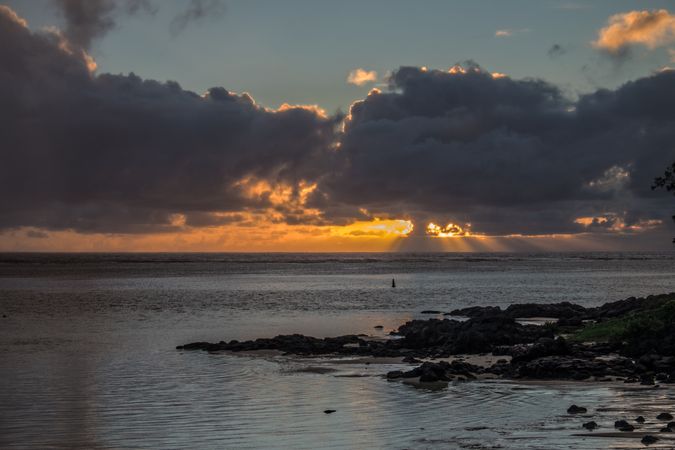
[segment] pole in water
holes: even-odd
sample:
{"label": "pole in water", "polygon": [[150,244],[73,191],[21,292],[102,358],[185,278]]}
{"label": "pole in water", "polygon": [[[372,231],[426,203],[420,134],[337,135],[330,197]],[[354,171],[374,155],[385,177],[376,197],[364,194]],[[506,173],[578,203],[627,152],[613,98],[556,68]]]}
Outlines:
{"label": "pole in water", "polygon": [[395,280],[396,279],[392,278],[392,288],[395,288],[396,286]]}

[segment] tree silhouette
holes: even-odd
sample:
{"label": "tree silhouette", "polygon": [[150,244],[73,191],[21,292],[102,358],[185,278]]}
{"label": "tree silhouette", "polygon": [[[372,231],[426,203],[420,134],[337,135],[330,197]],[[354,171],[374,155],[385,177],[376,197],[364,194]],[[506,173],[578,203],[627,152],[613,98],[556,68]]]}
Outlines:
{"label": "tree silhouette", "polygon": [[[656,177],[652,186],[652,191],[658,188],[662,188],[669,192],[673,192],[673,195],[675,195],[675,162],[673,162],[671,166],[666,169],[663,176]],[[675,222],[675,214],[671,217]],[[675,237],[672,242],[675,243]]]}

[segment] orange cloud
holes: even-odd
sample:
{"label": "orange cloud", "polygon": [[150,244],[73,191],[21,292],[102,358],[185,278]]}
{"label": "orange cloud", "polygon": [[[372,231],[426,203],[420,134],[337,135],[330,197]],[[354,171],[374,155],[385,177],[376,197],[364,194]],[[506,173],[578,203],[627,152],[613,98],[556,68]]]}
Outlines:
{"label": "orange cloud", "polygon": [[471,236],[470,225],[471,224],[467,224],[463,227],[457,224],[450,223],[445,226],[440,226],[432,222],[427,225],[426,232],[428,236],[445,238],[448,237],[458,237]]}
{"label": "orange cloud", "polygon": [[597,216],[588,216],[575,218],[574,222],[587,228],[594,228],[596,229],[603,228],[609,231],[619,233],[642,232],[657,227],[663,223],[660,219],[644,219],[632,224],[627,224],[622,214],[611,213],[607,213]]}
{"label": "orange cloud", "polygon": [[0,5],[0,14],[2,14],[9,18],[9,19],[26,28],[28,27],[28,24],[26,20],[18,16],[15,11],[14,11],[10,8],[4,5]]}
{"label": "orange cloud", "polygon": [[631,45],[639,44],[651,49],[666,45],[675,41],[675,15],[671,15],[666,9],[648,11],[632,11],[614,15],[609,18],[608,25],[600,30],[596,41],[592,43],[594,47],[616,55]]}
{"label": "orange cloud", "polygon": [[359,86],[377,81],[377,72],[373,70],[369,71],[361,68],[353,69],[348,75],[347,80],[348,83],[353,84]]}

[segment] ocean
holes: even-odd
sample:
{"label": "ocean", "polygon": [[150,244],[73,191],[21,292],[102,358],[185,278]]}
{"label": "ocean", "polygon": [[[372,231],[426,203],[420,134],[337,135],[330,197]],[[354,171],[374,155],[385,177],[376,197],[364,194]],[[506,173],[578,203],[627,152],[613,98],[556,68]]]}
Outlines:
{"label": "ocean", "polygon": [[[269,356],[259,357],[177,351],[175,346],[191,342],[269,337],[279,334],[300,333],[320,337],[359,333],[382,337],[427,309],[446,311],[471,305],[508,305],[513,303],[570,301],[588,306],[630,297],[675,291],[675,253],[458,254],[0,254],[0,448],[71,448],[96,449],[169,448],[623,448],[642,447],[636,439],[578,437],[581,422],[567,419],[564,412],[571,403],[592,403],[600,409],[596,422],[675,403],[675,391],[635,392],[621,386],[574,383],[517,383],[495,380],[453,384],[436,392],[387,381],[381,375],[402,365],[365,363],[355,360]],[[327,373],[313,373],[316,365],[332,369]],[[332,415],[322,413],[326,408],[338,410]]]}

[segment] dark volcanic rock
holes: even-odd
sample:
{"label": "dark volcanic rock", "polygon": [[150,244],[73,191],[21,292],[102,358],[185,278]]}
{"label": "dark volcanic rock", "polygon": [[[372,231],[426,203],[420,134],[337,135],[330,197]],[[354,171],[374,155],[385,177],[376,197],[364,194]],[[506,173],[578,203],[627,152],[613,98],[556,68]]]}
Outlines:
{"label": "dark volcanic rock", "polygon": [[216,344],[198,342],[176,347],[183,350],[230,351],[236,352],[243,351],[268,350],[277,350],[294,354],[303,354],[307,355],[336,353],[353,354],[364,354],[362,347],[368,347],[372,343],[353,335],[349,335],[331,338],[320,339],[297,334],[292,335],[280,335],[273,338],[264,338],[240,342],[235,340],[228,342],[222,341]]}
{"label": "dark volcanic rock", "polygon": [[666,412],[662,412],[664,413],[660,413],[657,417],[656,416],[657,420],[669,421],[673,419],[673,418],[672,414]]}
{"label": "dark volcanic rock", "polygon": [[394,379],[403,378],[404,376],[404,372],[400,370],[395,370],[397,371],[391,371],[386,374],[386,378],[389,379]]}
{"label": "dark volcanic rock", "polygon": [[592,421],[585,423],[581,426],[584,428],[590,431],[591,431],[597,428],[598,426],[596,422],[595,421]]}
{"label": "dark volcanic rock", "polygon": [[643,416],[639,416],[634,420],[639,423],[643,423],[645,422],[645,418]]}
{"label": "dark volcanic rock", "polygon": [[395,371],[387,373],[387,378],[391,379],[400,378],[412,378],[419,377],[421,382],[451,381],[462,377],[466,379],[475,379],[475,374],[480,373],[484,370],[481,367],[464,362],[454,361],[450,363],[442,361],[437,363],[431,362],[425,362],[420,366],[407,372]]}
{"label": "dark volcanic rock", "polygon": [[634,431],[634,427],[625,420],[617,420],[619,421],[615,421],[614,427],[620,430],[621,431],[627,432]]}
{"label": "dark volcanic rock", "polygon": [[641,439],[641,443],[645,445],[650,445],[655,443],[659,440],[658,438],[651,435],[646,435]]}
{"label": "dark volcanic rock", "polygon": [[517,346],[519,351],[512,353],[512,362],[515,363],[526,361],[531,361],[535,359],[547,356],[554,356],[567,355],[571,353],[571,349],[564,338],[560,337],[556,339],[546,337],[540,339],[534,344],[527,346]]}
{"label": "dark volcanic rock", "polygon": [[576,319],[580,320],[587,315],[587,310],[582,306],[568,302],[560,302],[562,303],[544,304],[529,303],[523,304],[515,304],[511,305],[504,310],[498,307],[490,306],[477,306],[457,309],[450,312],[451,315],[471,317],[498,316],[513,318],[548,317],[562,319]]}
{"label": "dark volcanic rock", "polygon": [[510,317],[516,318],[539,317],[564,318],[581,318],[585,313],[587,309],[582,306],[568,302],[560,302],[562,303],[546,304],[517,304],[511,305],[505,310],[505,314]]}
{"label": "dark volcanic rock", "polygon": [[424,310],[419,313],[421,314],[441,314],[441,311],[435,310]]}
{"label": "dark volcanic rock", "polygon": [[403,358],[402,361],[403,362],[405,363],[418,364],[422,363],[422,361],[410,355]]}
{"label": "dark volcanic rock", "polygon": [[605,319],[617,317],[639,310],[654,308],[658,307],[668,301],[673,299],[673,293],[669,294],[653,295],[643,298],[638,298],[632,297],[622,300],[607,303],[595,308],[588,308],[586,311],[586,318],[591,319]]}
{"label": "dark volcanic rock", "polygon": [[[329,354],[403,358],[403,362],[420,363],[420,358],[439,358],[462,354],[478,354],[491,352],[495,355],[510,355],[511,361],[501,359],[487,370],[460,361],[432,363],[425,363],[409,372],[395,371],[388,374],[387,378],[419,377],[422,381],[471,379],[475,374],[488,372],[502,377],[540,379],[584,379],[609,380],[609,376],[622,377],[627,382],[639,382],[646,384],[675,382],[675,294],[641,298],[630,298],[589,309],[569,302],[550,304],[516,304],[504,309],[492,306],[457,309],[448,314],[470,317],[465,321],[434,318],[408,321],[391,334],[402,338],[383,341],[369,339],[365,336],[349,335],[322,339],[296,334],[240,342],[236,341],[212,343],[196,342],[176,347],[181,350],[232,351],[276,350],[284,353],[309,356]],[[578,327],[586,320],[601,322],[616,317],[621,324],[628,313],[635,319],[625,334],[610,335],[606,343],[579,343],[572,339],[555,338],[556,327],[519,324],[515,319],[521,317],[550,317],[559,319],[559,326]],[[424,314],[440,314],[441,310],[424,310]],[[658,314],[650,314],[652,308],[658,308]],[[662,420],[671,420],[672,416],[663,416]]]}
{"label": "dark volcanic rock", "polygon": [[331,414],[337,411],[333,409],[327,409],[323,411],[325,412],[323,413],[327,414]]}
{"label": "dark volcanic rock", "polygon": [[495,346],[535,342],[542,337],[554,337],[551,330],[533,325],[523,325],[516,323],[514,319],[498,316],[491,316],[471,319],[463,322],[445,319],[415,320],[406,323],[399,328],[398,334],[404,336],[401,343],[405,347],[413,349],[439,347],[445,355],[467,353],[483,353],[491,351]]}
{"label": "dark volcanic rock", "polygon": [[583,319],[575,317],[570,317],[572,318],[560,318],[557,323],[558,326],[563,327],[578,327],[584,324]]}
{"label": "dark volcanic rock", "polygon": [[501,315],[503,312],[500,307],[496,306],[474,306],[460,309],[456,309],[445,315],[460,316],[469,317],[476,318],[474,317]]}
{"label": "dark volcanic rock", "polygon": [[603,377],[610,375],[623,376],[632,373],[633,370],[631,361],[626,359],[617,360],[613,362],[604,360],[583,358],[572,356],[546,356],[518,365],[513,368],[515,378],[522,378],[547,379],[565,379],[582,380],[591,377]]}
{"label": "dark volcanic rock", "polygon": [[567,412],[570,414],[580,414],[585,413],[587,412],[587,408],[583,407],[580,407],[574,404],[567,409]]}

